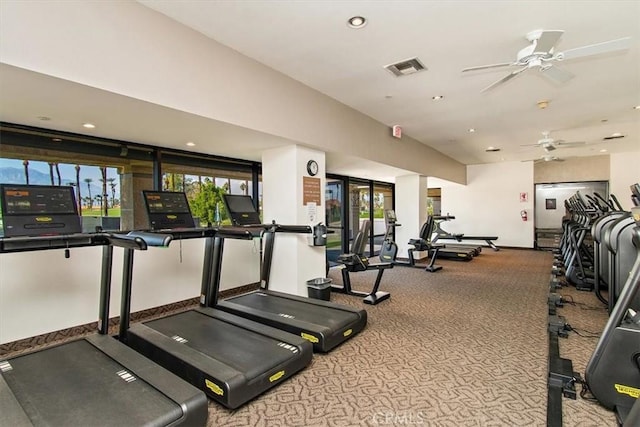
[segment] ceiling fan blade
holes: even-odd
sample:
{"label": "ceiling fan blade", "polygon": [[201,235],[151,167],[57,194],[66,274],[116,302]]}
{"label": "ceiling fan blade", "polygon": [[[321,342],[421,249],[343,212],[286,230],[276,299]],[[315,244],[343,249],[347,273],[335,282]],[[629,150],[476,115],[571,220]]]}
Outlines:
{"label": "ceiling fan blade", "polygon": [[493,83],[487,87],[481,90],[481,93],[492,89],[497,86],[502,84],[510,80],[527,69],[528,67],[526,67],[526,66],[522,68],[512,72],[501,79]]}
{"label": "ceiling fan blade", "polygon": [[567,50],[566,51],[557,53],[553,58],[560,60],[572,59],[587,56],[627,49],[631,46],[631,37],[627,37],[618,39],[600,43]]}
{"label": "ceiling fan blade", "polygon": [[572,142],[563,142],[557,143],[555,144],[561,147],[571,148],[574,147],[578,147],[586,144],[586,142],[584,141],[576,141]]}
{"label": "ceiling fan blade", "polygon": [[561,84],[567,82],[573,78],[575,75],[565,70],[549,64],[546,68],[541,68],[541,72],[547,77],[556,82]]}
{"label": "ceiling fan blade", "polygon": [[560,30],[553,30],[549,31],[543,31],[540,36],[536,43],[534,53],[548,53],[555,45],[563,35],[564,31]]}
{"label": "ceiling fan blade", "polygon": [[494,64],[479,66],[471,67],[463,69],[462,72],[473,71],[486,69],[504,67],[513,65],[513,63],[509,62],[505,63],[502,63]]}

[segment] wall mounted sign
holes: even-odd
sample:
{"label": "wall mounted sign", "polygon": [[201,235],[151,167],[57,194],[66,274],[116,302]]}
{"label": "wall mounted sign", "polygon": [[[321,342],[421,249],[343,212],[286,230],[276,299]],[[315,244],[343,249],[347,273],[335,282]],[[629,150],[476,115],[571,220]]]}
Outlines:
{"label": "wall mounted sign", "polygon": [[321,178],[316,178],[303,176],[303,205],[307,205],[310,203],[315,203],[316,206],[321,206]]}

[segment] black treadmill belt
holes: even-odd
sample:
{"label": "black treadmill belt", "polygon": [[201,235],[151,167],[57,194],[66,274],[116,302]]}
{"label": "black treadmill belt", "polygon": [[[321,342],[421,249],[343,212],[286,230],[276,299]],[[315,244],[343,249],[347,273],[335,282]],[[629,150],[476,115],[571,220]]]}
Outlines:
{"label": "black treadmill belt", "polygon": [[97,424],[118,426],[131,425],[167,425],[183,416],[179,406],[145,382],[140,379],[85,340],[79,340],[8,360],[12,369],[2,372],[3,376],[33,424],[37,426],[88,426]]}
{"label": "black treadmill belt", "polygon": [[[313,304],[312,302],[307,303],[299,301],[260,292],[255,292],[224,300],[273,314],[279,314],[292,315],[296,319],[319,325],[325,326],[333,330],[339,330],[351,324],[358,317],[353,313],[345,310],[333,309],[320,305]],[[283,321],[286,321],[286,317],[283,317]]]}
{"label": "black treadmill belt", "polygon": [[168,337],[179,337],[175,340],[186,340],[183,344],[215,359],[243,373],[248,380],[255,378],[273,368],[291,360],[292,354],[291,350],[279,345],[280,341],[211,317],[194,310],[190,310],[182,313],[152,321],[144,322],[144,325],[157,331]]}

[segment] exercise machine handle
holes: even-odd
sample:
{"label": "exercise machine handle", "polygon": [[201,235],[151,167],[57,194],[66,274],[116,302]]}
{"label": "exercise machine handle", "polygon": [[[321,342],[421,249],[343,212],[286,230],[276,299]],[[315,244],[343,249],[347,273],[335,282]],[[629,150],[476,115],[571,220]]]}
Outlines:
{"label": "exercise machine handle", "polygon": [[129,237],[138,240],[142,241],[146,246],[161,247],[168,247],[173,238],[171,235],[167,234],[155,233],[140,231],[133,231],[122,237]]}
{"label": "exercise machine handle", "polygon": [[275,224],[274,226],[275,232],[293,233],[310,234],[314,232],[310,226],[298,225],[287,225]]}
{"label": "exercise machine handle", "polygon": [[221,227],[216,229],[215,236],[217,238],[222,238],[241,239],[250,240],[254,238],[254,233],[251,232],[250,227],[233,227],[235,226],[227,227]]}

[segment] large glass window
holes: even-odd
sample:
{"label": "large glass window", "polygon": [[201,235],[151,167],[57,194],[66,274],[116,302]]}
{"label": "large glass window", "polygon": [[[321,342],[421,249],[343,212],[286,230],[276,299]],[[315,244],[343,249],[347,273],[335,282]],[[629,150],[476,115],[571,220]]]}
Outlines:
{"label": "large glass window", "polygon": [[75,187],[79,211],[83,218],[83,230],[92,232],[98,227],[108,230],[122,229],[127,230],[148,228],[148,222],[142,201],[142,190],[165,190],[186,192],[190,201],[201,201],[192,205],[195,214],[205,223],[228,223],[221,197],[223,193],[251,195],[257,202],[257,207],[261,207],[261,192],[259,163],[163,149],[131,143],[5,123],[0,123],[0,135],[2,142],[0,157],[0,183],[13,183],[51,185],[70,185]]}
{"label": "large glass window", "polygon": [[[13,184],[50,185],[74,186],[78,211],[82,217],[83,230],[88,231],[95,231],[96,227],[100,227],[106,230],[119,230],[121,214],[120,177],[118,168],[107,166],[91,164],[89,159],[84,159],[84,163],[69,163],[57,161],[44,161],[26,157],[19,159],[4,157],[12,154],[3,148],[3,157],[0,157],[0,183]],[[51,159],[69,158],[69,155],[61,156],[50,151]],[[42,158],[47,156],[37,156]]]}
{"label": "large glass window", "polygon": [[188,198],[193,216],[200,225],[204,226],[216,224],[230,225],[231,223],[226,211],[222,198],[224,194],[253,195],[252,171],[235,171],[216,168],[196,168],[173,163],[164,163],[163,168],[163,190],[170,191],[184,191]]}

